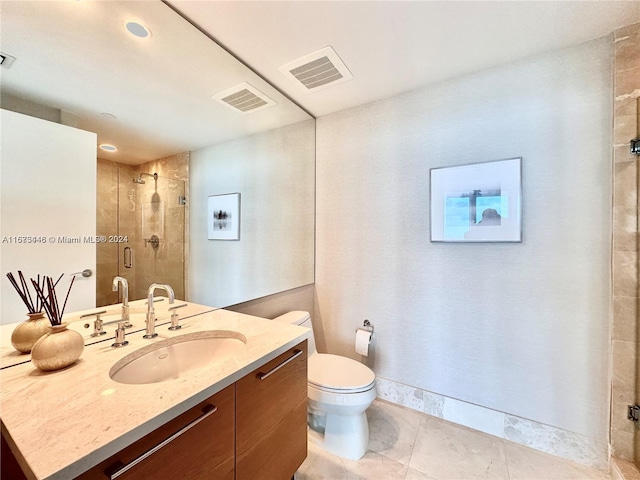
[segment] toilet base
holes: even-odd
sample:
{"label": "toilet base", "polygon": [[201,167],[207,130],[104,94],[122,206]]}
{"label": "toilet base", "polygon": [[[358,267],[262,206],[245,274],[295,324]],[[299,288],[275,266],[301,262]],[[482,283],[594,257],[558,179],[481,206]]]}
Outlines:
{"label": "toilet base", "polygon": [[310,441],[326,451],[338,457],[350,460],[358,460],[363,457],[368,448],[369,440],[369,427],[365,411],[358,414],[344,415],[332,413],[327,413],[324,422],[324,434],[309,428],[308,437]]}

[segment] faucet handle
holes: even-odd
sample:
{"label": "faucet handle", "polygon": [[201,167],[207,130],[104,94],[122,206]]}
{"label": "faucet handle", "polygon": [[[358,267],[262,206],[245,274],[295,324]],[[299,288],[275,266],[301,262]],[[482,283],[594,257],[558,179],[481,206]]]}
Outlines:
{"label": "faucet handle", "polygon": [[146,339],[151,339],[156,337],[159,335],[155,331],[155,320],[156,322],[155,313],[151,310],[152,306],[147,313],[146,320],[146,326],[145,333],[142,337]]}
{"label": "faucet handle", "polygon": [[121,309],[121,315],[124,322],[125,320],[125,328],[129,328],[133,327],[133,326],[130,321],[129,306],[123,304],[123,305]]}
{"label": "faucet handle", "polygon": [[168,310],[172,311],[171,320],[171,326],[167,329],[172,330],[177,330],[183,328],[179,324],[179,316],[177,311],[176,310],[187,306],[187,304],[182,304],[180,305],[170,306]]}
{"label": "faucet handle", "polygon": [[115,332],[115,341],[112,345],[112,347],[119,347],[127,345],[129,342],[125,339],[126,333],[125,329],[127,322],[125,321],[119,321],[117,328]]}
{"label": "faucet handle", "polygon": [[[93,312],[86,314],[80,316],[80,319],[87,318],[95,316],[97,318],[94,322],[94,331],[90,336],[95,337],[100,336],[106,334],[103,329],[103,322],[99,315],[106,314],[106,310],[100,310],[102,311]],[[89,328],[90,324],[84,324],[84,328]]]}

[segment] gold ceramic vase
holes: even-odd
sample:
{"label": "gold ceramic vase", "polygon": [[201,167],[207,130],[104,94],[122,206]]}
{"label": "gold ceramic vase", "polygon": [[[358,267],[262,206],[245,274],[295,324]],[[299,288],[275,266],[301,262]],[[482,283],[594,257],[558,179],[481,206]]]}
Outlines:
{"label": "gold ceramic vase", "polygon": [[67,329],[68,323],[64,322],[59,325],[49,326],[50,333],[40,338],[33,347],[31,354],[31,360],[38,369],[45,371],[57,370],[68,366],[74,363],[82,354],[84,347],[84,340],[81,334],[73,330]]}
{"label": "gold ceramic vase", "polygon": [[30,353],[34,345],[41,337],[49,332],[50,322],[44,315],[45,314],[41,312],[39,313],[28,314],[29,319],[19,324],[14,330],[11,336],[11,342],[14,348],[22,353]]}

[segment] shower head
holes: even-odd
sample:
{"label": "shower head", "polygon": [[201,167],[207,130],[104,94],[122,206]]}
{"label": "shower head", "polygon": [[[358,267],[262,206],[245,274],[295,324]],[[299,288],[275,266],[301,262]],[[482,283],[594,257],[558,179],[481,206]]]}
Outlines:
{"label": "shower head", "polygon": [[139,184],[143,184],[147,183],[142,179],[143,174],[144,175],[153,177],[156,182],[158,179],[158,174],[156,173],[151,174],[147,173],[139,173],[138,176],[133,179],[133,182]]}

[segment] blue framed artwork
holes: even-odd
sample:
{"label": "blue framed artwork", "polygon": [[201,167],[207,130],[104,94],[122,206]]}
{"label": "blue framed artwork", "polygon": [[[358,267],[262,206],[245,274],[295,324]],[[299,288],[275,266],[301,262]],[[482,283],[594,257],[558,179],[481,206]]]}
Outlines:
{"label": "blue framed artwork", "polygon": [[430,173],[430,241],[435,242],[522,242],[522,157],[448,167],[431,168]]}

